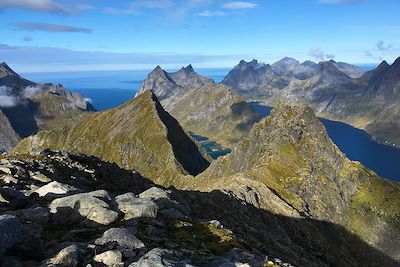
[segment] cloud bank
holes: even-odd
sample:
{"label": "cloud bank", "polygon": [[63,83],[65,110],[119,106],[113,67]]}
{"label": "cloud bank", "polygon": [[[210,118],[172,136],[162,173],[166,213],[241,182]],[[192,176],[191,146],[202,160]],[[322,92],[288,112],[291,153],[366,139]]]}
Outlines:
{"label": "cloud bank", "polygon": [[34,31],[53,32],[51,33],[58,32],[80,33],[88,33],[86,34],[92,33],[92,30],[87,28],[81,28],[68,25],[54,24],[45,23],[23,22],[19,22],[17,23],[10,23],[9,26],[14,30],[30,31]]}
{"label": "cloud bank", "polygon": [[5,10],[11,8],[18,8],[36,11],[42,12],[55,13],[61,13],[63,14],[72,13],[72,10],[52,0],[1,0],[0,3],[0,10]]}

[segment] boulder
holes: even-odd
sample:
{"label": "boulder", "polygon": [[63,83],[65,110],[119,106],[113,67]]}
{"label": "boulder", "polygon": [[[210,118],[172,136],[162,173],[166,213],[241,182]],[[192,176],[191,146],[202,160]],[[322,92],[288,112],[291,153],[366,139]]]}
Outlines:
{"label": "boulder", "polygon": [[139,194],[139,198],[153,200],[157,200],[162,198],[166,199],[170,199],[170,198],[167,192],[164,190],[160,188],[156,187],[153,187]]}
{"label": "boulder", "polygon": [[22,227],[20,219],[18,217],[11,215],[0,215],[0,256],[2,256],[7,249],[18,243],[23,240],[22,239]]}
{"label": "boulder", "polygon": [[9,174],[0,176],[0,180],[1,180],[6,184],[16,184],[18,183],[18,179],[14,177],[11,175],[7,175]]}
{"label": "boulder", "polygon": [[46,183],[50,183],[52,180],[45,175],[39,172],[33,172],[29,171],[29,174],[30,178],[40,182]]}
{"label": "boulder", "polygon": [[159,248],[155,248],[150,251],[140,258],[139,261],[133,263],[128,266],[131,267],[164,267],[185,266],[187,267],[192,266],[187,261],[180,259],[179,255],[173,251],[171,250],[163,249]]}
{"label": "boulder", "polygon": [[38,207],[33,207],[31,208],[23,209],[15,211],[14,213],[23,220],[43,225],[43,224],[47,224],[49,219],[49,210],[48,208]]}
{"label": "boulder", "polygon": [[105,245],[109,243],[113,243],[113,242],[117,243],[120,248],[122,248],[130,250],[139,249],[145,247],[144,243],[140,240],[126,228],[112,228],[104,232],[103,236],[95,240],[95,244],[98,245]]}
{"label": "boulder", "polygon": [[42,266],[57,266],[74,267],[79,266],[80,262],[80,260],[82,257],[83,252],[81,248],[79,248],[79,246],[74,244],[64,248],[64,249],[60,250],[59,253],[52,258],[47,260]]}
{"label": "boulder", "polygon": [[78,191],[78,189],[72,186],[65,184],[60,183],[56,181],[53,181],[41,187],[35,191],[35,192],[39,194],[40,197],[44,197],[49,200],[51,200],[64,195],[69,195],[74,192]]}
{"label": "boulder", "polygon": [[112,251],[107,251],[95,256],[93,259],[95,261],[99,263],[102,263],[107,266],[114,267],[120,266],[123,267],[124,265],[122,262],[122,254],[120,251],[116,250],[110,250]]}
{"label": "boulder", "polygon": [[110,204],[112,200],[108,192],[104,190],[100,190],[87,193],[82,193],[60,198],[53,200],[50,204],[50,211],[55,214],[60,213],[58,219],[62,219],[63,216],[67,216],[68,214],[71,216],[75,216],[79,215],[83,218],[85,223],[90,226],[94,226],[95,224],[108,225],[116,221],[119,216],[117,212],[111,209]]}
{"label": "boulder", "polygon": [[12,207],[16,208],[20,208],[24,206],[28,203],[28,200],[26,196],[21,192],[10,187],[3,187],[1,188],[0,189],[0,194],[2,197],[4,199],[8,201]]}
{"label": "boulder", "polygon": [[158,209],[158,207],[153,201],[146,199],[137,198],[133,193],[127,193],[122,195],[117,196],[115,199],[118,205],[118,209],[125,214],[125,220],[136,218],[156,218]]}

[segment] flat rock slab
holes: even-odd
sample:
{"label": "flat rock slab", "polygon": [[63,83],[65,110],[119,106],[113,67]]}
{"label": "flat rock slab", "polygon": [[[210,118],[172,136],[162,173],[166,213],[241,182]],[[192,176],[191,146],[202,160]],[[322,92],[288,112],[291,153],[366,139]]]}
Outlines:
{"label": "flat rock slab", "polygon": [[118,204],[118,208],[121,212],[125,214],[125,220],[136,218],[157,218],[158,206],[151,200],[138,198],[132,193],[125,193],[127,194],[120,195],[115,198],[115,200]]}
{"label": "flat rock slab", "polygon": [[89,225],[99,224],[104,225],[108,225],[114,222],[118,219],[119,215],[116,211],[112,210],[110,206],[112,199],[108,192],[104,190],[100,190],[87,193],[82,193],[56,199],[51,202],[49,206],[51,213],[58,214],[56,213],[61,212],[65,214],[70,212],[71,216],[74,212],[79,214],[82,218],[86,218],[85,222]]}
{"label": "flat rock slab", "polygon": [[138,249],[145,247],[145,244],[140,240],[126,228],[112,228],[104,232],[103,236],[95,240],[95,244],[98,245],[106,245],[106,244],[114,242],[118,244],[118,246],[122,248],[131,250]]}

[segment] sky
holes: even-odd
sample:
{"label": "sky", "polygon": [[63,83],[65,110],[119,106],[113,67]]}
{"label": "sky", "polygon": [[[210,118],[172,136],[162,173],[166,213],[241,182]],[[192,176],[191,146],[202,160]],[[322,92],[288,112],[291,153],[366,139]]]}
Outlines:
{"label": "sky", "polygon": [[272,63],[286,56],[295,58],[301,61],[312,60],[317,62],[330,59],[356,64],[377,63],[385,59],[391,64],[400,54],[400,0],[261,0],[241,1],[219,0],[85,0],[0,0],[0,61],[5,61],[18,72],[50,72],[102,70],[152,69],[157,65],[171,69],[191,64],[196,68],[223,67],[231,67],[237,64],[241,59],[250,60],[254,58],[266,63]]}

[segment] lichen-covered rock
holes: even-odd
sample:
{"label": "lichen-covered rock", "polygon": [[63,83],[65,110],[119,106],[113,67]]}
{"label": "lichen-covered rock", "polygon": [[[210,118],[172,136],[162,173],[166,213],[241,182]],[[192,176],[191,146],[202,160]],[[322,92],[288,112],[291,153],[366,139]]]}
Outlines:
{"label": "lichen-covered rock", "polygon": [[80,264],[83,254],[83,250],[79,246],[74,244],[64,248],[56,255],[52,258],[47,260],[42,266],[53,266],[68,267],[72,267],[81,266],[78,264]]}

